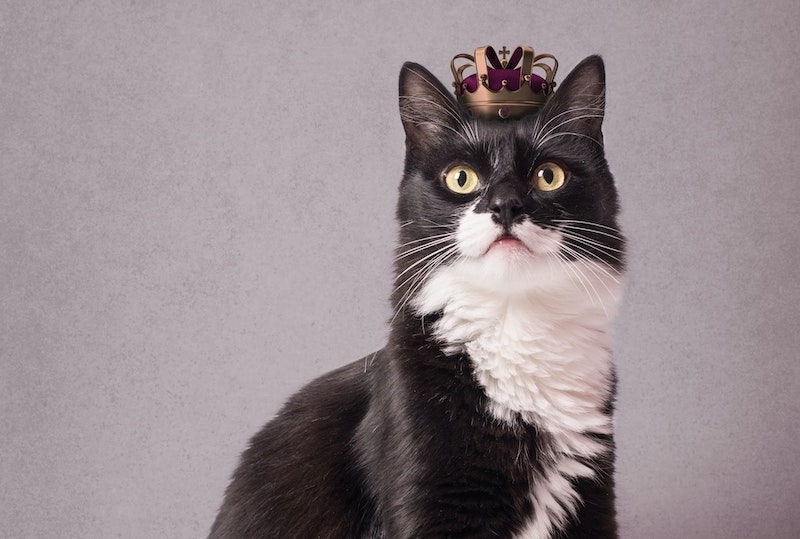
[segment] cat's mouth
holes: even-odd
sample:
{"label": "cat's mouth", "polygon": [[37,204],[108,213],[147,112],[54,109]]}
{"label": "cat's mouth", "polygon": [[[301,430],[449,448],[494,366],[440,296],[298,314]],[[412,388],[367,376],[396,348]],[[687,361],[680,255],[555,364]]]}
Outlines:
{"label": "cat's mouth", "polygon": [[528,250],[525,244],[520,239],[513,235],[509,234],[502,234],[492,242],[487,251],[500,250]]}

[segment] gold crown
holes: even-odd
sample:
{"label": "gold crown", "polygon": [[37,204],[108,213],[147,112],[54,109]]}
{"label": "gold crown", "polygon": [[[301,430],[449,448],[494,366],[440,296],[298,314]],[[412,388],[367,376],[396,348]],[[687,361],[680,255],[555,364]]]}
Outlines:
{"label": "gold crown", "polygon": [[454,85],[457,99],[475,115],[491,118],[498,117],[503,119],[516,118],[538,110],[547,102],[556,84],[554,79],[558,66],[556,58],[549,54],[535,55],[533,47],[519,46],[513,52],[504,47],[496,52],[491,46],[477,47],[474,56],[462,53],[455,56],[451,62],[451,68],[455,80]]}

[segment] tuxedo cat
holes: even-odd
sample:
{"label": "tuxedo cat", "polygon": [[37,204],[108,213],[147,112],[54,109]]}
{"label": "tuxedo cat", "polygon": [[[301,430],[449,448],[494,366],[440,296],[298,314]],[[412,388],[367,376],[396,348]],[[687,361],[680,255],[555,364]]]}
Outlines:
{"label": "tuxedo cat", "polygon": [[542,110],[517,120],[488,120],[472,117],[429,72],[417,64],[404,64],[400,76],[400,112],[406,135],[406,160],[397,209],[399,228],[390,337],[384,349],[321,377],[302,388],[252,440],[233,476],[210,538],[601,538],[617,536],[614,502],[612,410],[616,385],[608,328],[618,301],[625,243],[617,225],[618,197],[604,154],[601,126],[604,113],[605,75],[600,57],[585,58],[566,78]]}

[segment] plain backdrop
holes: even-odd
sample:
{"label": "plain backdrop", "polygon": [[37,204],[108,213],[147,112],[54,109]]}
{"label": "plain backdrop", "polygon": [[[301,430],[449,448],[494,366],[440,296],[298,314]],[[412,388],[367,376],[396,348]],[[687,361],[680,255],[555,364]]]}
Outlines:
{"label": "plain backdrop", "polygon": [[403,160],[403,134],[397,110],[397,75],[406,59],[424,64],[449,86],[451,57],[480,45],[529,44],[560,59],[559,81],[587,54],[604,55],[608,81],[605,141],[624,207],[623,224],[631,246],[625,303],[616,324],[615,345],[620,380],[617,417],[619,517],[624,538],[795,538],[800,536],[800,374],[798,186],[800,127],[800,2],[465,1],[457,2],[342,1],[180,2],[1,2],[0,20],[0,536],[11,538],[188,538],[205,536],[244,444],[292,392],[315,376],[380,348],[387,334],[396,193]]}

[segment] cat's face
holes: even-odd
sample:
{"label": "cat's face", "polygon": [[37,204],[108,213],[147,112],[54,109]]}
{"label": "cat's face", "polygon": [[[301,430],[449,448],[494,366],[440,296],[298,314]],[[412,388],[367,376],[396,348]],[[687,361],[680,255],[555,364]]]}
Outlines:
{"label": "cat's face", "polygon": [[397,213],[400,224],[400,244],[397,251],[395,305],[398,310],[416,301],[416,295],[432,277],[446,270],[475,281],[476,286],[502,292],[524,291],[569,282],[602,300],[597,289],[616,277],[623,267],[623,240],[617,226],[618,202],[613,180],[604,156],[601,128],[604,110],[604,68],[599,57],[589,57],[573,70],[541,112],[513,121],[475,119],[467,113],[429,72],[419,65],[405,64],[400,77],[400,108],[406,135],[406,162]]}

